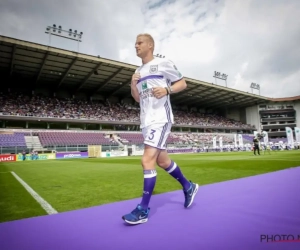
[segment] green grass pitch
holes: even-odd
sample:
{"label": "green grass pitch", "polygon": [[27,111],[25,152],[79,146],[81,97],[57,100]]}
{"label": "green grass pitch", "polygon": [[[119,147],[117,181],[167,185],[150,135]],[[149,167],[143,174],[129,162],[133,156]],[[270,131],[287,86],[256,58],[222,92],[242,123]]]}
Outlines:
{"label": "green grass pitch", "polygon": [[[9,171],[13,171],[20,177],[55,209],[60,212],[84,208],[140,197],[142,192],[143,176],[141,165],[141,157],[123,157],[121,158],[77,159],[21,162],[7,163],[0,163],[0,222],[45,215],[46,213]],[[214,153],[171,155],[172,159],[177,162],[186,177],[202,185],[245,177],[300,166],[300,150],[295,151],[286,151],[267,153],[260,156],[253,156],[252,152]],[[158,176],[154,194],[162,193],[181,189],[179,183],[158,167]]]}

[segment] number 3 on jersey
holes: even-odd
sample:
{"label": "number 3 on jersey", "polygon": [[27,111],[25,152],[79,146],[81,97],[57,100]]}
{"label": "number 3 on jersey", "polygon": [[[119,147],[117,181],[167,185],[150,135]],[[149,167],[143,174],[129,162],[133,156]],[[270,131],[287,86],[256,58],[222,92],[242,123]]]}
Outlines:
{"label": "number 3 on jersey", "polygon": [[151,129],[151,132],[148,138],[149,140],[153,140],[154,138],[154,133],[157,131],[153,129]]}

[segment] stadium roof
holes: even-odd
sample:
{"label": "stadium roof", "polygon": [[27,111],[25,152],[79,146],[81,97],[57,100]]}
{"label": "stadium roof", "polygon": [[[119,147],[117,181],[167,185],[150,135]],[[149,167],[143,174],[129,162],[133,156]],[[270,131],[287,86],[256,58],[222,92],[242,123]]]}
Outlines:
{"label": "stadium roof", "polygon": [[[99,57],[56,48],[8,37],[0,36],[0,70],[8,76],[12,76],[16,75],[22,78],[27,78],[31,79],[33,88],[42,87],[50,88],[54,91],[60,89],[66,89],[75,94],[82,92],[86,93],[90,95],[98,94],[106,97],[115,96],[123,98],[127,97],[131,97],[129,84],[132,75],[137,67],[136,65],[127,64]],[[174,94],[171,99],[172,103],[179,105],[187,105],[206,108],[233,107],[245,107],[270,102],[270,98],[265,97],[250,93],[244,92],[202,81],[192,79],[185,77],[188,86],[186,90],[178,94]]]}
{"label": "stadium roof", "polygon": [[298,96],[289,97],[281,98],[269,98],[270,101],[279,102],[294,101],[299,101],[300,99],[300,95]]}

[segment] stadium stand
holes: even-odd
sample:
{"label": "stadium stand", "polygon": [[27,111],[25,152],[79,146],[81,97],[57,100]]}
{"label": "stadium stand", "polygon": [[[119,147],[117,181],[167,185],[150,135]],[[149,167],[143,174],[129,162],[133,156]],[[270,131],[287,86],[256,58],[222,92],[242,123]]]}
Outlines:
{"label": "stadium stand", "polygon": [[[15,131],[9,134],[0,134],[0,153],[4,152],[6,148],[15,148],[5,152],[20,152],[25,146],[28,150],[35,149],[43,151],[48,149],[55,150],[59,147],[67,146],[62,150],[86,150],[86,146],[90,144],[101,144],[109,150],[114,147],[136,144],[142,144],[143,139],[139,126],[139,106],[131,98],[129,85],[131,77],[137,66],[111,60],[91,55],[82,54],[7,37],[0,35],[0,47],[1,57],[0,71],[2,78],[0,93],[0,128],[4,131]],[[179,150],[190,150],[194,146],[210,147],[214,136],[223,138],[223,143],[233,147],[234,135],[242,134],[244,143],[252,143],[254,131],[262,129],[268,132],[271,142],[286,141],[284,127],[289,126],[295,129],[299,120],[300,96],[292,98],[274,99],[234,89],[211,83],[185,77],[187,84],[187,89],[181,93],[172,95],[171,100],[174,112],[175,125],[167,142],[169,150],[177,151],[171,147],[186,147]]]}
{"label": "stadium stand", "polygon": [[56,146],[75,146],[96,145],[101,145],[99,144],[106,146],[110,145],[112,146],[116,146],[119,145],[115,142],[111,141],[107,138],[105,138],[104,134],[100,133],[89,133],[71,132],[67,133],[61,132],[39,132],[41,133],[37,133],[43,147]]}
{"label": "stadium stand", "polygon": [[119,139],[124,145],[137,144],[142,144],[144,139],[143,140],[143,136],[142,133],[118,133]]}
{"label": "stadium stand", "polygon": [[[118,140],[124,145],[143,144],[143,137],[141,132],[125,132],[121,133],[117,132],[114,136],[116,138],[110,138],[113,132],[108,135],[101,132],[67,132],[69,133],[54,131],[46,132],[33,132],[32,134],[38,137],[43,147],[62,146],[80,146],[100,144],[106,146],[118,146]],[[223,143],[233,143],[233,135],[219,133],[215,134],[203,133],[191,133],[181,132],[179,133],[171,133],[171,134],[167,142],[170,145],[178,145],[211,144],[213,137],[223,137]],[[25,136],[30,137],[30,133],[24,133],[16,132],[18,133],[4,134],[0,134],[0,146],[7,147],[16,147],[31,148],[26,145]],[[243,143],[252,143],[253,139],[253,135],[243,135]],[[286,138],[278,138],[276,139],[270,139],[271,142],[277,142],[281,141],[286,142]]]}
{"label": "stadium stand", "polygon": [[[123,132],[121,133],[112,131],[110,132],[104,133],[100,131],[96,132],[80,131],[70,131],[66,132],[58,131],[48,131],[46,132],[32,132],[32,134],[26,133],[0,134],[1,146],[6,146],[8,147],[12,145],[30,148],[32,147],[26,145],[25,141],[25,137],[38,137],[41,144],[44,148],[55,146],[80,146],[100,144],[106,146],[119,146],[118,140],[123,145],[143,144],[143,137],[141,132]],[[179,132],[177,133],[171,133],[167,143],[170,145],[176,145],[211,144],[213,136],[222,137],[224,143],[233,143],[233,135],[229,134],[223,134],[195,133]]]}
{"label": "stadium stand", "polygon": [[[139,107],[127,104],[111,104],[108,102],[87,101],[72,99],[65,99],[46,97],[36,95],[30,96],[23,95],[22,93],[17,93],[5,93],[0,94],[0,115],[22,116],[31,117],[43,117],[77,119],[94,119],[108,121],[135,122],[139,122]],[[230,119],[214,114],[204,114],[193,111],[184,112],[178,110],[174,110],[174,117],[176,125],[193,125],[221,127],[247,129],[253,128],[253,126],[245,124],[241,122]]]}
{"label": "stadium stand", "polygon": [[26,148],[26,146],[25,137],[26,133],[9,133],[7,134],[0,134],[0,146],[3,147],[15,147]]}

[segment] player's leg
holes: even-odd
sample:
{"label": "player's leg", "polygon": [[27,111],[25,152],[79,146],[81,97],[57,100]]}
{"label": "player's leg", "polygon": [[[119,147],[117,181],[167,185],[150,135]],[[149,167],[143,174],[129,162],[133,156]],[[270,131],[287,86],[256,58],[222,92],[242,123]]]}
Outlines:
{"label": "player's leg", "polygon": [[188,207],[192,204],[194,197],[198,190],[198,184],[193,183],[187,180],[182,173],[180,168],[175,162],[170,159],[166,150],[166,143],[171,131],[172,125],[171,123],[166,123],[163,127],[161,132],[160,133],[159,141],[156,143],[156,147],[161,149],[161,150],[158,156],[157,161],[158,166],[159,166],[164,169],[174,178],[182,185],[185,196],[185,202],[183,206]]}
{"label": "player's leg", "polygon": [[260,147],[258,145],[257,148],[258,155],[260,155]]}
{"label": "player's leg", "polygon": [[161,150],[161,151],[158,156],[157,161],[157,165],[162,168],[169,174],[179,182],[184,190],[188,190],[189,189],[191,185],[189,181],[185,178],[179,166],[172,160],[170,158],[167,152],[167,150]]}
{"label": "player's leg", "polygon": [[[141,203],[137,205],[137,206],[131,213],[127,214],[122,217],[124,221],[130,224],[138,224],[147,222],[150,209],[149,206],[150,201],[156,182],[156,178],[157,174],[156,169],[156,160],[158,156],[160,150],[152,146],[145,144],[144,152],[141,163],[142,163],[144,178],[144,182],[142,199]],[[143,132],[145,143],[153,140],[154,136],[153,129],[149,128],[144,128]]]}
{"label": "player's leg", "polygon": [[188,208],[192,205],[195,196],[198,191],[199,185],[196,183],[191,182],[186,179],[177,163],[170,159],[170,158],[166,150],[165,149],[161,151],[160,151],[159,155],[157,159],[157,165],[161,167],[182,185],[185,198],[184,207]]}
{"label": "player's leg", "polygon": [[142,199],[141,204],[140,204],[143,209],[148,209],[150,201],[156,182],[156,178],[157,174],[156,169],[156,160],[159,154],[159,149],[152,147],[148,145],[145,145],[144,154],[142,160],[143,171],[144,177],[144,186]]}

